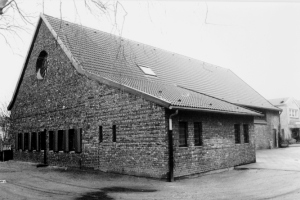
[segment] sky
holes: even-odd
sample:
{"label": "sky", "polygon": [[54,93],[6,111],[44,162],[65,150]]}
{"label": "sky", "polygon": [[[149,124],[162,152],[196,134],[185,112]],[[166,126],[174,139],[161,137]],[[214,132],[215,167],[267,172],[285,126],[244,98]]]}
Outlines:
{"label": "sky", "polygon": [[[180,1],[121,1],[117,6],[116,16],[113,12],[104,13],[88,10],[84,5],[82,0],[64,0],[62,4],[56,0],[45,0],[43,7],[42,1],[34,0],[30,1],[20,0],[19,7],[30,15],[33,25],[23,23],[19,18],[14,19],[27,31],[17,30],[18,36],[8,32],[0,31],[6,37],[0,36],[0,102],[8,103],[10,101],[22,69],[40,12],[59,18],[122,36],[126,38],[184,55],[209,63],[230,69],[266,99],[285,97],[293,97],[300,100],[300,2],[246,2]],[[10,9],[6,14],[16,16]],[[114,4],[110,0],[107,4]]]}

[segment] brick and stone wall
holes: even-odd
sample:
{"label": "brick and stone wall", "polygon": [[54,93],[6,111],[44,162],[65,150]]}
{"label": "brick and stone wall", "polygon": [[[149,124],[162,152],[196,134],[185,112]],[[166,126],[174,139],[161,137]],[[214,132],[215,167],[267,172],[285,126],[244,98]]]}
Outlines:
{"label": "brick and stone wall", "polygon": [[[46,26],[42,23],[38,34],[18,93],[12,111],[13,122],[12,126],[13,134],[31,132],[38,132],[45,129],[49,131],[76,129],[82,128],[82,153],[48,152],[48,161],[50,165],[80,167],[87,167],[104,171],[115,172],[126,174],[162,178],[166,178],[168,170],[168,158],[167,133],[165,117],[165,108],[152,103],[137,95],[130,94],[123,91],[98,82],[78,73],[72,65]],[[48,53],[48,70],[44,79],[39,81],[36,77],[36,61],[39,54],[43,49]],[[18,160],[37,162],[43,162],[43,152],[16,150],[13,157]],[[116,125],[117,141],[112,142],[112,125]],[[99,144],[99,126],[103,126],[103,142]]]}
{"label": "brick and stone wall", "polygon": [[[175,165],[174,176],[178,177],[221,169],[228,168],[243,164],[252,163],[256,161],[255,152],[254,134],[253,117],[223,114],[211,114],[200,112],[193,112],[179,111],[179,115],[175,116],[173,122],[174,146],[174,155]],[[178,127],[179,121],[184,121],[188,123],[188,132],[187,147],[179,147],[179,138]],[[203,146],[194,146],[194,122],[202,122],[203,136]],[[241,144],[235,144],[234,130],[234,124],[241,124]],[[249,124],[249,143],[244,143],[243,128],[243,124]]]}
{"label": "brick and stone wall", "polygon": [[[82,153],[48,151],[49,133],[47,132],[47,146],[48,164],[53,165],[72,167],[86,167],[103,171],[158,178],[166,178],[168,174],[168,118],[171,112],[163,107],[145,100],[141,96],[127,93],[119,89],[98,82],[78,73],[45,25],[42,23],[38,34],[22,81],[11,114],[13,121],[12,126],[13,134],[38,132],[43,130],[52,131],[75,129],[82,129]],[[247,163],[255,162],[255,158],[253,117],[218,114],[209,114],[201,112],[186,112],[180,111],[178,116],[174,117],[174,147],[175,177],[177,177],[230,167]],[[36,77],[36,61],[39,54],[43,49],[48,53],[48,70],[44,79],[39,81]],[[250,144],[243,144],[243,134],[241,138],[242,144],[235,144],[234,137],[234,127],[235,123],[249,124]],[[43,162],[44,152],[15,150],[13,157],[17,160],[36,162]],[[188,147],[178,147],[178,121],[188,121]],[[193,121],[201,121],[203,126],[204,145],[200,147],[195,147],[193,141]],[[112,141],[112,125],[116,125],[117,141]],[[103,127],[103,142],[99,143],[99,126]]]}
{"label": "brick and stone wall", "polygon": [[[256,149],[267,149],[274,148],[278,147],[279,129],[279,125],[280,121],[279,116],[279,112],[277,111],[272,111],[269,110],[265,111],[266,115],[265,122],[260,121],[254,125],[255,139]],[[276,137],[273,135],[276,134]]]}

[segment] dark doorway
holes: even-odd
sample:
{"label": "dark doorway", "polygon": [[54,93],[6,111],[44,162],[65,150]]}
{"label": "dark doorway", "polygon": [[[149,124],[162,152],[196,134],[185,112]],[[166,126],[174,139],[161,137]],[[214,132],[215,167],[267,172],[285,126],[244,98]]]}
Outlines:
{"label": "dark doorway", "polygon": [[300,140],[299,135],[299,128],[293,128],[295,129],[291,129],[292,133],[292,138],[296,140],[298,142]]}

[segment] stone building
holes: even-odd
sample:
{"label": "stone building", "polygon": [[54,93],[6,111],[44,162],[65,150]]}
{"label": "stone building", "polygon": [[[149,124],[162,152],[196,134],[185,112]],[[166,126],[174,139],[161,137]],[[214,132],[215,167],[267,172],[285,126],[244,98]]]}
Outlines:
{"label": "stone building", "polygon": [[14,158],[18,160],[37,162],[44,162],[50,165],[91,168],[103,171],[158,178],[174,178],[232,167],[238,165],[255,162],[255,130],[254,117],[263,117],[262,113],[252,110],[257,107],[274,112],[279,111],[229,70],[146,45],[48,16],[41,15],[12,99],[8,108],[11,112],[12,122],[12,132],[14,139]]}

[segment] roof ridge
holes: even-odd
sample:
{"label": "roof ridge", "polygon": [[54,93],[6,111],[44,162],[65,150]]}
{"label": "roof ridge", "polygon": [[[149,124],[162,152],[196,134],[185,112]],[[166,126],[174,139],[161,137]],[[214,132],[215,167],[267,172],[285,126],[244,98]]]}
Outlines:
{"label": "roof ridge", "polygon": [[194,61],[202,62],[203,64],[210,65],[213,67],[217,67],[225,70],[229,70],[229,68],[222,67],[217,65],[200,60],[192,57],[175,52],[157,47],[134,40],[126,38],[126,37],[121,36],[111,33],[101,30],[93,28],[80,24],[79,24],[65,20],[61,19],[51,16],[43,14],[41,14],[47,17],[48,17],[60,20],[65,22],[70,23],[76,26],[80,26],[82,28],[88,29],[88,30],[101,32],[101,33],[116,37],[122,40],[133,42],[137,44],[141,44],[142,45],[147,46],[154,49],[155,50],[159,50],[164,52],[169,53],[174,55],[175,54],[182,57],[187,59],[190,60],[192,59]]}

